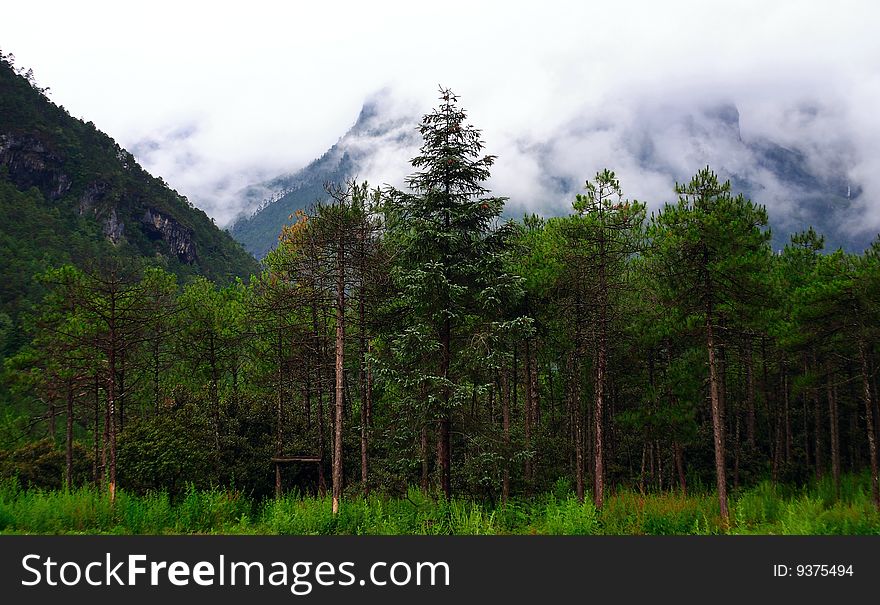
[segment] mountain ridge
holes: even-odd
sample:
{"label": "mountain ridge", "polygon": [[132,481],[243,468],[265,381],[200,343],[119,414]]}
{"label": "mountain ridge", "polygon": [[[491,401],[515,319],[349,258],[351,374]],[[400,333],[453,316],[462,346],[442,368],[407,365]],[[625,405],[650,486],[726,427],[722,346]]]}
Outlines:
{"label": "mountain ridge", "polygon": [[[246,278],[259,268],[252,258],[225,232],[220,230],[207,215],[170,187],[162,178],[151,175],[140,166],[134,156],[93,124],[73,117],[46,97],[43,90],[16,71],[5,55],[0,62],[0,179],[23,194],[35,189],[47,210],[55,209],[74,214],[87,223],[92,221],[98,226],[100,234],[111,246],[104,251],[153,259],[182,277],[199,274],[223,283],[237,277]],[[6,197],[15,197],[10,190]]]}
{"label": "mountain ridge", "polygon": [[[834,167],[829,174],[818,174],[811,166],[807,154],[795,147],[785,146],[764,136],[743,136],[740,111],[734,103],[718,102],[672,111],[669,120],[658,113],[640,117],[626,128],[617,128],[614,144],[624,148],[629,167],[617,170],[609,157],[609,168],[620,171],[626,192],[629,182],[621,173],[636,172],[667,184],[652,202],[672,199],[674,183],[688,181],[693,172],[708,164],[722,176],[730,179],[734,190],[769,208],[775,249],[784,246],[790,234],[813,226],[826,236],[829,250],[841,247],[849,251],[861,251],[871,244],[871,234],[855,235],[846,228],[863,188],[848,180],[845,166]],[[367,100],[353,126],[323,155],[299,170],[245,189],[246,211],[230,226],[230,231],[256,258],[261,258],[274,246],[281,228],[295,211],[326,197],[322,185],[328,181],[340,182],[361,174],[375,172],[380,158],[386,160],[393,152],[407,160],[418,150],[417,117],[410,114],[391,115],[385,108],[390,104],[384,97]],[[518,141],[513,152],[533,166],[539,182],[539,213],[548,216],[565,214],[587,175],[574,176],[574,171],[565,172],[564,157],[568,152],[551,136],[545,140]],[[584,148],[614,128],[600,120],[586,120],[563,125],[565,134],[575,136]],[[512,196],[505,213],[510,217],[536,211],[533,205],[537,200],[523,200],[521,195],[496,187],[499,193]],[[401,179],[411,168],[401,165]],[[253,203],[258,191],[263,195],[259,203]]]}
{"label": "mountain ridge", "polygon": [[[325,153],[299,170],[280,175],[271,180],[249,186],[240,193],[244,201],[243,209],[229,227],[230,232],[255,258],[262,258],[275,244],[282,225],[286,224],[294,211],[326,197],[324,185],[331,182],[338,183],[357,177],[369,163],[372,149],[379,145],[388,144],[397,150],[406,149],[417,145],[416,116],[407,114],[387,117],[381,109],[389,91],[382,90],[365,101],[354,124]],[[408,161],[410,156],[404,154],[403,159]]]}

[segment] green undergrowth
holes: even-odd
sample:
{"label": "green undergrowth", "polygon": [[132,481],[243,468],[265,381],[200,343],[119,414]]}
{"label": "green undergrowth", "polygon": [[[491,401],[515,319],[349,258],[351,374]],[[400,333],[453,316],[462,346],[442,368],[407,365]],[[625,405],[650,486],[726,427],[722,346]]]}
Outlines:
{"label": "green undergrowth", "polygon": [[330,499],[292,493],[259,503],[236,491],[190,489],[174,499],[162,491],[137,496],[120,490],[113,504],[105,491],[87,487],[71,490],[22,489],[15,479],[0,483],[0,533],[64,534],[282,534],[487,535],[510,534],[573,535],[611,534],[616,535],[808,534],[880,534],[880,515],[870,500],[870,485],[866,476],[846,476],[842,481],[839,499],[830,481],[799,488],[762,483],[734,493],[730,500],[731,522],[726,531],[719,517],[717,500],[713,494],[647,493],[621,489],[609,496],[600,511],[588,500],[582,504],[571,493],[548,493],[529,499],[513,499],[505,505],[483,503],[462,498],[449,500],[428,496],[412,488],[404,498],[377,497],[344,499],[339,515],[332,515]]}

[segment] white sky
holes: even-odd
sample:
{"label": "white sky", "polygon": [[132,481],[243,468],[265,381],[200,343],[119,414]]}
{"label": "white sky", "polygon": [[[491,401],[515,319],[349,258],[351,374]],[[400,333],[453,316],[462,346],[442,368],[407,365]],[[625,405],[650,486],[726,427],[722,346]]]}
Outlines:
{"label": "white sky", "polygon": [[[879,3],[869,1],[745,1],[579,2],[448,1],[192,2],[159,0],[148,3],[32,0],[5,4],[0,13],[0,48],[15,55],[17,66],[33,67],[39,85],[51,87],[50,98],[74,115],[92,121],[129,150],[146,149],[145,142],[154,140],[160,148],[138,159],[223,224],[236,212],[236,201],[229,193],[248,183],[298,168],[328,149],[352,124],[365,97],[384,86],[430,110],[440,83],[459,93],[473,123],[484,130],[488,152],[498,154],[501,174],[518,173],[515,152],[506,167],[504,155],[519,140],[548,141],[585,114],[624,120],[629,113],[619,108],[687,104],[690,99],[731,100],[741,109],[743,131],[796,143],[801,132],[779,116],[798,103],[818,103],[833,116],[810,131],[810,142],[819,152],[826,137],[850,139],[858,153],[852,172],[880,201],[880,64]],[[587,159],[582,169],[585,178],[602,168]],[[880,224],[880,209],[873,208],[870,220]],[[517,191],[497,191],[515,198]]]}

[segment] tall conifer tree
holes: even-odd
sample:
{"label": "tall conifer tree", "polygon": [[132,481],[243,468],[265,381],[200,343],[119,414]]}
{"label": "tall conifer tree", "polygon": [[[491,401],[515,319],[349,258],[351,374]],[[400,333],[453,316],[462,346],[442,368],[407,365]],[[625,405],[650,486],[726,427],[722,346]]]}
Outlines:
{"label": "tall conifer tree", "polygon": [[520,281],[504,272],[503,259],[513,227],[509,224],[498,225],[505,198],[489,196],[485,184],[496,156],[482,154],[481,132],[466,122],[466,114],[458,105],[458,98],[449,89],[440,89],[440,106],[424,117],[419,129],[424,141],[419,154],[412,161],[415,172],[407,178],[408,192],[391,190],[387,207],[388,235],[400,251],[392,274],[405,300],[410,322],[395,339],[398,356],[407,356],[415,348],[431,342],[436,354],[436,367],[420,367],[414,380],[427,386],[428,411],[437,428],[437,457],[442,491],[448,498],[451,493],[451,428],[454,410],[471,397],[471,387],[463,382],[464,369],[458,366],[475,333],[487,328],[491,313],[510,293],[507,288],[518,289]]}

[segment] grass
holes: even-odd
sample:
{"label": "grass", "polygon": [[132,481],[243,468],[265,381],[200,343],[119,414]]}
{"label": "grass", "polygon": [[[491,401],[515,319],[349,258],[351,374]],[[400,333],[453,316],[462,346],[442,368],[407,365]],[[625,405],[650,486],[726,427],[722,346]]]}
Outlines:
{"label": "grass", "polygon": [[470,499],[434,499],[412,488],[405,498],[368,497],[345,500],[338,516],[331,515],[330,499],[292,494],[258,503],[235,491],[190,489],[174,501],[163,492],[137,496],[120,490],[113,505],[104,491],[86,487],[70,491],[24,490],[14,479],[0,483],[0,532],[39,534],[286,534],[487,535],[512,534],[583,535],[608,534],[647,535],[722,534],[880,534],[880,515],[871,502],[869,484],[866,476],[848,476],[843,479],[839,501],[827,480],[802,489],[765,483],[740,491],[731,498],[731,525],[725,532],[718,514],[717,500],[711,493],[684,496],[678,493],[647,494],[621,489],[609,497],[600,512],[589,501],[579,504],[572,494],[558,490],[530,499],[515,499],[505,506],[489,507]]}

